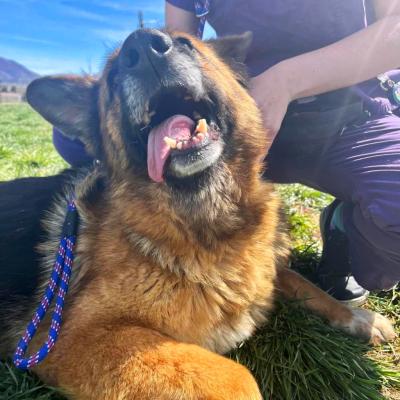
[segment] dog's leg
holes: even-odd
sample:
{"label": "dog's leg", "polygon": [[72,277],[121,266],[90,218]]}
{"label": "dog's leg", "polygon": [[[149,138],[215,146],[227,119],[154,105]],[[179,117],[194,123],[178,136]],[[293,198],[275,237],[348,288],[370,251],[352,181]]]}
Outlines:
{"label": "dog's leg", "polygon": [[113,326],[109,329],[99,329],[94,326],[90,329],[82,330],[76,335],[67,334],[57,344],[54,351],[42,366],[36,371],[44,381],[62,388],[74,399],[81,400],[232,400],[262,400],[257,384],[248,370],[240,364],[195,345],[177,342],[152,330],[136,327]]}
{"label": "dog's leg", "polygon": [[389,320],[381,315],[368,310],[357,308],[353,309],[339,302],[294,271],[287,268],[278,268],[277,281],[277,288],[286,298],[303,300],[305,307],[328,320],[332,326],[337,327],[353,335],[369,341],[372,344],[376,345],[388,341],[393,340],[396,336],[395,332]]}

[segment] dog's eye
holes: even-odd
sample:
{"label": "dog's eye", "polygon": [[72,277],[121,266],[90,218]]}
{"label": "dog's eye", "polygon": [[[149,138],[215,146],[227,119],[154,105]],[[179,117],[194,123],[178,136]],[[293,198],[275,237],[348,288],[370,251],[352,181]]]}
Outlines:
{"label": "dog's eye", "polygon": [[177,37],[176,40],[178,43],[186,47],[190,50],[194,50],[194,48],[190,40],[184,37]]}

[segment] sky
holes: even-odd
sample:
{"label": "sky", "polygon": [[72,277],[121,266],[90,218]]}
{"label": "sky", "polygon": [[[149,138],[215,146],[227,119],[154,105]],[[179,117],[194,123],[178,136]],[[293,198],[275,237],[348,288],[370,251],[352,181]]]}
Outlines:
{"label": "sky", "polygon": [[[17,61],[33,71],[43,75],[57,73],[95,73],[100,70],[108,53],[122,42],[138,25],[138,12],[142,9],[145,27],[163,27],[164,19],[164,0],[0,0],[0,56]],[[212,36],[213,32],[207,28],[207,36]]]}

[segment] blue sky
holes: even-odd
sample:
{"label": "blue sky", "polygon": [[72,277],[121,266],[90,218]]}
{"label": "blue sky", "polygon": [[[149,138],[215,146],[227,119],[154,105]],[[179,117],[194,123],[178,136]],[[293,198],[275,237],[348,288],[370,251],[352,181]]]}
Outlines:
{"label": "blue sky", "polygon": [[164,20],[164,0],[4,0],[0,0],[0,56],[17,61],[39,74],[93,72],[98,71],[101,67],[105,57],[110,50],[114,48],[132,31],[138,26],[138,11],[143,10],[145,27],[162,27]]}

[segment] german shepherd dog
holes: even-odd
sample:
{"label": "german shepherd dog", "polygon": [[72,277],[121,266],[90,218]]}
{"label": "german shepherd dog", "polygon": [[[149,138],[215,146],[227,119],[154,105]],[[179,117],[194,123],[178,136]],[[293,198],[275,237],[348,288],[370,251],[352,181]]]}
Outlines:
{"label": "german shepherd dog", "polygon": [[[70,398],[99,400],[146,399],[260,399],[261,395],[254,379],[246,368],[218,354],[225,353],[250,336],[256,328],[265,323],[277,292],[287,297],[304,299],[304,305],[345,331],[376,343],[393,339],[394,332],[390,322],[380,315],[364,310],[347,308],[286,267],[289,244],[279,202],[272,185],[261,178],[267,141],[256,104],[247,92],[243,62],[251,37],[247,34],[218,39],[204,43],[186,34],[144,29],[132,33],[110,57],[100,78],[61,76],[40,78],[29,85],[26,97],[32,107],[71,138],[80,138],[98,163],[87,170],[67,171],[55,177],[23,179],[2,184],[0,194],[1,328],[1,356],[11,355],[42,294],[54,262],[69,196],[74,194],[80,219],[72,281],[67,297],[59,340],[45,361],[33,369],[44,382],[62,388]],[[49,321],[45,319],[30,347],[35,350],[46,339]]]}

